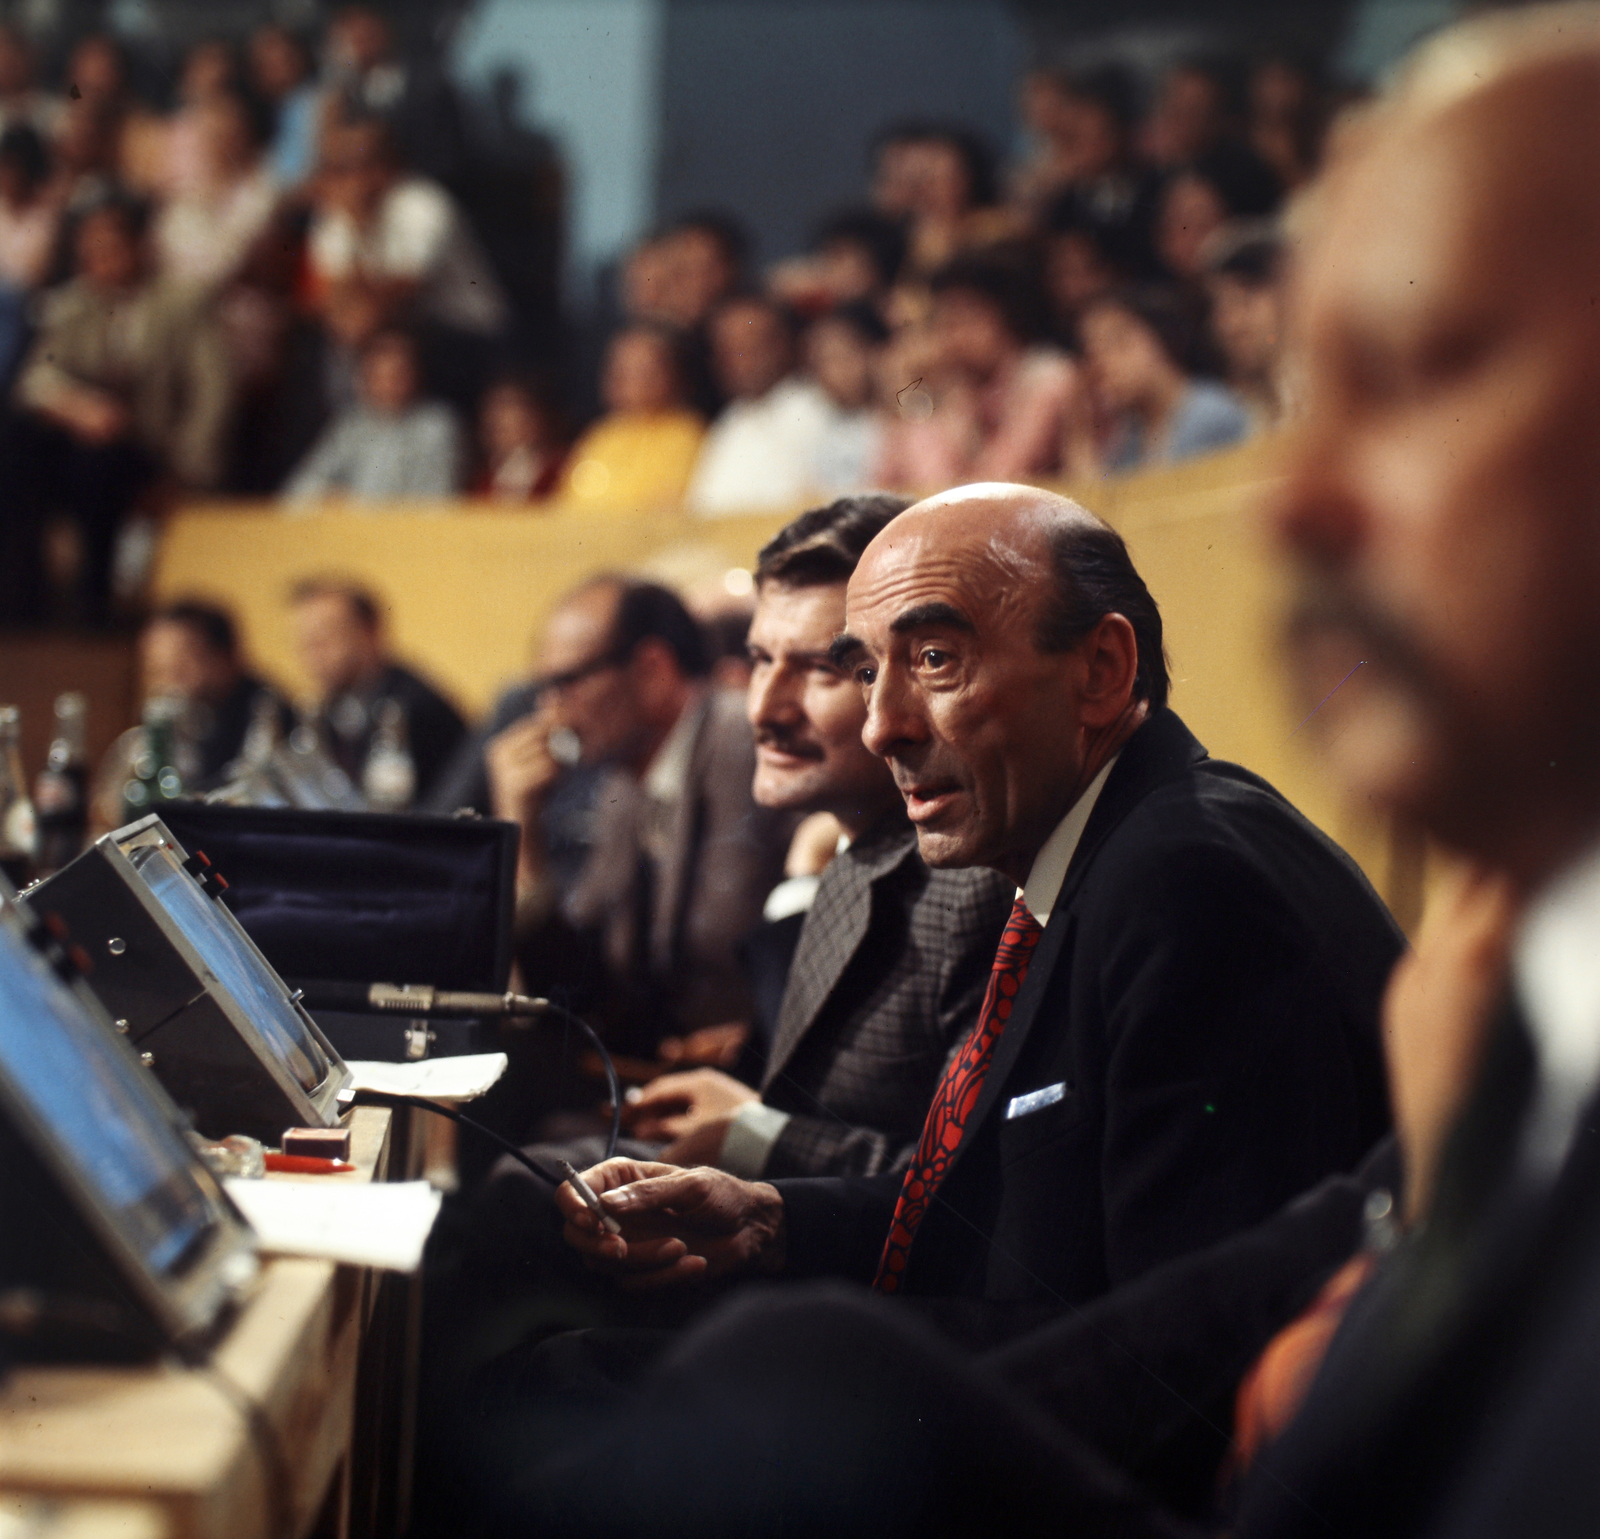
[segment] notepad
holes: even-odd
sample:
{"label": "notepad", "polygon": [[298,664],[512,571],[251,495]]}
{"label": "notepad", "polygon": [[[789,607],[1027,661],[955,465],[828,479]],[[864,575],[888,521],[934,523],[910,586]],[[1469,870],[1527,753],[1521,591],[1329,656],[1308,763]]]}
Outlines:
{"label": "notepad", "polygon": [[417,1271],[443,1196],[426,1181],[363,1184],[331,1179],[327,1183],[226,1180],[228,1192],[255,1230],[262,1251],[282,1255],[308,1257],[407,1273]]}
{"label": "notepad", "polygon": [[509,1060],[504,1052],[444,1057],[409,1063],[355,1060],[348,1062],[353,1088],[391,1095],[409,1095],[447,1101],[462,1101],[474,1099],[486,1093],[505,1073]]}

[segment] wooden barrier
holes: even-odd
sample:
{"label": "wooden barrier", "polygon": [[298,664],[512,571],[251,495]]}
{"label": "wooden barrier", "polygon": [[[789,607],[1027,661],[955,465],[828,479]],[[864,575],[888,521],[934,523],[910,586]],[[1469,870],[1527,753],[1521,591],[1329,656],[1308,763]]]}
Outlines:
{"label": "wooden barrier", "polygon": [[[348,574],[371,586],[387,602],[395,650],[443,684],[470,712],[484,711],[501,685],[527,672],[537,633],[554,600],[584,577],[601,570],[645,571],[687,587],[751,565],[759,545],[787,520],[772,515],[703,521],[670,514],[487,511],[454,504],[362,513],[334,510],[294,518],[260,505],[198,506],[178,515],[163,540],[154,582],[160,598],[197,594],[218,598],[236,610],[259,664],[294,691],[306,687],[289,635],[286,595],[295,579],[323,571]],[[1072,490],[1123,533],[1164,614],[1174,675],[1173,704],[1214,754],[1241,762],[1274,782],[1357,858],[1409,928],[1420,904],[1420,853],[1397,843],[1371,813],[1345,804],[1288,702],[1278,672],[1276,630],[1280,578],[1260,536],[1259,503],[1274,479],[1274,445],[1258,442],[1216,457]]]}

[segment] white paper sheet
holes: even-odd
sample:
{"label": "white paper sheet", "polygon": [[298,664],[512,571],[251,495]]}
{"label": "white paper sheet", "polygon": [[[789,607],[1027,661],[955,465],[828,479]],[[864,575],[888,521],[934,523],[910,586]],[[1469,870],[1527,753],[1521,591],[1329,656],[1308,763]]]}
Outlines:
{"label": "white paper sheet", "polygon": [[411,1063],[354,1060],[348,1062],[354,1088],[388,1094],[421,1096],[436,1100],[463,1101],[474,1099],[486,1093],[505,1073],[509,1058],[503,1053],[443,1057]]}
{"label": "white paper sheet", "polygon": [[360,1184],[329,1177],[326,1182],[227,1179],[226,1188],[255,1230],[263,1252],[316,1258],[403,1272],[416,1272],[443,1197],[426,1181]]}

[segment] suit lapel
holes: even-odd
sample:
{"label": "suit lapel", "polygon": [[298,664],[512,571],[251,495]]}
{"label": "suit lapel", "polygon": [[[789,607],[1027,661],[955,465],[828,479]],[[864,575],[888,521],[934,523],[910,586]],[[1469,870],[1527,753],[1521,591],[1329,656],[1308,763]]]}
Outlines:
{"label": "suit lapel", "polygon": [[897,812],[863,835],[857,844],[831,862],[824,872],[811,909],[806,916],[782,1002],[778,1024],[763,1081],[768,1086],[781,1074],[866,938],[870,926],[874,883],[909,859],[915,842],[909,823]]}
{"label": "suit lapel", "polygon": [[959,1160],[1000,1101],[1058,967],[1072,919],[1072,904],[1104,842],[1142,800],[1159,785],[1189,772],[1207,753],[1174,713],[1164,708],[1149,720],[1127,742],[1101,793],[1071,861],[1049,921],[1033,955],[1009,1019],[996,1047],[976,1105],[964,1125],[962,1139],[951,1164]]}

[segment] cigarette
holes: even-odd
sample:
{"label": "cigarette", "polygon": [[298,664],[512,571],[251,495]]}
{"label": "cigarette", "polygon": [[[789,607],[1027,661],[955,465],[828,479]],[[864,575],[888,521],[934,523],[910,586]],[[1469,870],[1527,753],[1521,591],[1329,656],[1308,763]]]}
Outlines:
{"label": "cigarette", "polygon": [[621,1236],[621,1226],[602,1206],[598,1197],[583,1179],[579,1172],[567,1161],[561,1159],[558,1163],[566,1180],[608,1233]]}

